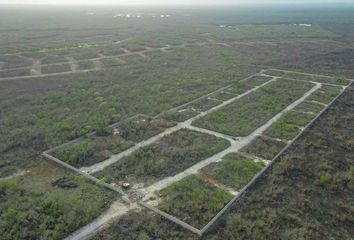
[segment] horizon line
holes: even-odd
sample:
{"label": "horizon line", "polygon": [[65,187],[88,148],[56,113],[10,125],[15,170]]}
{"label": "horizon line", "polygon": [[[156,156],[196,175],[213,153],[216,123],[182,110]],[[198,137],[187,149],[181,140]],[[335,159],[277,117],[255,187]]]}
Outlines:
{"label": "horizon line", "polygon": [[160,7],[169,6],[199,6],[197,7],[204,6],[266,6],[264,5],[271,6],[300,6],[298,5],[305,6],[319,6],[317,5],[323,6],[334,5],[338,6],[343,5],[353,5],[354,7],[354,2],[329,2],[325,3],[315,2],[306,3],[302,2],[292,2],[288,3],[280,2],[275,2],[253,3],[244,2],[232,3],[193,3],[189,4],[183,3],[170,3],[172,4],[166,3],[152,3],[148,4],[136,3],[97,3],[99,2],[91,3],[62,3],[58,2],[52,3],[20,3],[6,2],[4,3],[0,3],[0,5],[11,6],[142,6],[146,7],[151,6],[162,6]]}

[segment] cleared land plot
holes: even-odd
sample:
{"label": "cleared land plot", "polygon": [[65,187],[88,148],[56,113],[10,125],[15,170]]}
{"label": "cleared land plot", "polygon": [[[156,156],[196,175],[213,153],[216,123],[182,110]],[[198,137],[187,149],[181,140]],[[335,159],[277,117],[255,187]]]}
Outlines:
{"label": "cleared land plot", "polygon": [[[231,83],[230,74],[217,68],[206,68],[203,62],[207,57],[198,57],[198,61],[190,59],[191,52],[187,52],[185,58],[187,62],[181,62],[189,66],[194,62],[202,67],[197,71],[180,66],[174,72],[160,66],[160,60],[152,59],[142,65],[130,65],[123,68],[112,68],[101,71],[53,76],[6,81],[2,82],[0,89],[1,106],[0,165],[5,166],[0,169],[0,176],[6,176],[17,169],[24,169],[38,162],[37,157],[44,151],[53,146],[67,142],[97,129],[99,120],[109,123],[117,122],[140,113],[148,114],[153,116],[185,103],[193,100]],[[232,71],[231,78],[242,78],[255,71],[255,68],[249,69],[242,68],[237,72]]]}
{"label": "cleared land plot", "polygon": [[102,129],[101,132],[96,134],[87,136],[72,144],[70,144],[51,153],[55,157],[76,167],[90,166],[91,165],[102,161],[131,147],[136,143],[149,138],[175,125],[173,123],[160,119],[152,120],[143,116],[138,116],[118,124],[111,128]]}
{"label": "cleared land plot", "polygon": [[280,70],[266,70],[264,73],[268,75],[280,77],[295,79],[303,80],[308,81],[312,81],[324,83],[335,84],[343,85],[347,85],[351,82],[350,81],[344,78],[336,77],[332,77],[317,75],[313,75],[295,72],[288,72]]}
{"label": "cleared land plot", "polygon": [[67,60],[64,56],[52,55],[48,55],[45,53],[44,53],[41,59],[40,59],[42,64],[47,64],[60,63],[67,62]]}
{"label": "cleared land plot", "polygon": [[295,137],[300,133],[302,127],[306,126],[315,116],[314,114],[303,113],[299,112],[290,111],[286,113],[266,130],[264,134],[270,137],[282,139],[287,140],[291,140]]}
{"label": "cleared land plot", "polygon": [[315,101],[320,102],[326,104],[328,104],[341,92],[342,88],[340,87],[333,86],[323,85],[320,89],[313,93],[307,100],[311,101]]}
{"label": "cleared land plot", "polygon": [[282,80],[280,81],[276,81],[262,87],[256,91],[247,95],[244,97],[228,105],[221,109],[211,113],[193,122],[193,125],[204,128],[209,129],[226,134],[236,136],[246,136],[266,122],[292,102],[301,97],[306,91],[310,90],[313,84],[309,83],[301,83],[293,81]]}
{"label": "cleared land plot", "polygon": [[69,64],[57,64],[53,65],[43,65],[41,68],[41,70],[43,74],[50,73],[68,72],[71,71],[71,68]]}
{"label": "cleared land plot", "polygon": [[200,112],[203,112],[209,110],[209,109],[214,107],[222,103],[222,101],[217,99],[214,99],[213,96],[209,96],[211,97],[207,97],[193,103],[188,106],[192,108],[193,108]]}
{"label": "cleared land plot", "polygon": [[317,115],[325,106],[321,104],[315,102],[305,101],[301,103],[293,109],[295,111],[308,113],[315,114]]}
{"label": "cleared land plot", "polygon": [[66,170],[48,163],[42,163],[23,176],[12,180],[0,181],[0,225],[1,239],[62,239],[80,227],[90,222],[102,212],[118,196],[110,191],[106,191],[102,187],[92,184],[82,177],[72,174]]}
{"label": "cleared land plot", "polygon": [[130,141],[127,141],[119,136],[117,135],[111,134],[108,136],[96,136],[96,135],[81,139],[77,142],[70,144],[51,153],[55,157],[73,166],[78,167],[89,166],[102,161],[108,158],[113,154],[117,154],[131,147],[134,143]]}
{"label": "cleared land plot", "polygon": [[226,89],[224,91],[230,94],[232,94],[236,96],[245,92],[255,87],[265,83],[271,80],[272,78],[273,77],[261,76],[254,76],[250,78],[249,78],[246,80],[239,81],[233,84],[233,85]]}
{"label": "cleared land plot", "polygon": [[121,60],[116,58],[111,57],[113,58],[110,57],[109,58],[105,58],[101,59],[101,60],[105,67],[115,67],[123,65],[125,63]]}
{"label": "cleared land plot", "polygon": [[354,115],[353,107],[354,97],[354,88],[350,87],[329,109],[326,113],[317,120],[299,139],[296,143],[292,145],[280,159],[266,171],[264,175],[251,186],[247,195],[241,198],[220,220],[217,227],[213,228],[205,238],[210,239],[234,239],[235,235],[239,239],[298,239],[300,235],[310,239],[328,239],[332,238],[351,239],[353,235],[353,201],[354,197],[353,180],[353,165],[354,153],[353,149],[354,127],[353,123]]}
{"label": "cleared land plot", "polygon": [[209,165],[201,170],[201,174],[213,179],[219,183],[224,185],[237,191],[241,190],[261,169],[265,167],[265,163],[260,161],[256,162],[253,160],[236,153],[232,153],[225,156],[221,162],[213,163]]}
{"label": "cleared land plot", "polygon": [[[186,107],[176,110],[172,110],[165,113],[163,115],[164,118],[169,120],[179,122],[183,122],[199,114],[200,112],[195,107],[191,106],[186,106]],[[211,101],[214,102],[216,101]]]}
{"label": "cleared land plot", "polygon": [[89,240],[118,240],[122,239],[127,240],[170,239],[179,239],[188,240],[197,239],[195,234],[184,229],[160,216],[155,214],[150,211],[148,211],[144,210],[130,212],[114,221],[109,228],[103,230],[97,233],[98,234]]}
{"label": "cleared land plot", "polygon": [[220,101],[226,101],[236,96],[236,95],[225,90],[223,91],[221,91],[214,94],[209,97],[212,98],[216,99]]}
{"label": "cleared land plot", "polygon": [[120,56],[119,59],[121,59],[122,62],[125,62],[123,63],[129,65],[136,64],[142,64],[145,60],[143,56],[144,56],[144,54],[140,55],[142,54],[135,53],[131,53],[131,55]]}
{"label": "cleared land plot", "polygon": [[232,195],[225,190],[219,188],[195,175],[192,175],[178,182],[177,182],[157,193],[158,196],[162,198],[162,202],[158,206],[159,209],[179,218],[180,219],[198,228],[202,228],[205,225],[232,199]]}
{"label": "cleared land plot", "polygon": [[88,48],[83,47],[83,48],[68,49],[59,51],[58,50],[57,55],[60,55],[66,57],[73,57],[74,59],[81,60],[90,59],[98,57],[98,49],[93,47],[91,49],[90,47]]}
{"label": "cleared land plot", "polygon": [[90,60],[83,60],[78,62],[79,68],[80,69],[94,69],[95,67],[94,63]]}
{"label": "cleared land plot", "polygon": [[240,150],[242,151],[240,152],[245,152],[254,156],[262,158],[262,159],[271,160],[286,146],[286,143],[272,139],[263,136],[259,136],[248,145]]}
{"label": "cleared land plot", "polygon": [[97,178],[104,178],[111,182],[120,183],[123,181],[133,183],[144,183],[148,185],[163,178],[177,174],[200,161],[217,153],[223,150],[229,146],[229,142],[225,140],[206,134],[189,130],[183,129],[166,136],[159,141],[135,151],[132,155],[126,157],[100,172],[96,173]]}
{"label": "cleared land plot", "polygon": [[117,46],[107,46],[100,50],[100,54],[101,53],[106,56],[116,56],[122,54],[126,53],[125,52],[124,49],[116,47]]}
{"label": "cleared land plot", "polygon": [[30,74],[30,69],[28,68],[17,68],[19,69],[15,69],[1,70],[0,73],[0,78],[10,77],[25,76],[29,76]]}
{"label": "cleared land plot", "polygon": [[28,67],[32,65],[32,60],[29,59],[25,57],[18,55],[11,55],[5,56],[7,55],[4,55],[0,56],[0,62],[2,62],[3,69],[12,68],[24,67]]}
{"label": "cleared land plot", "polygon": [[[247,80],[237,83],[241,85],[247,86],[247,90],[265,83],[272,79],[272,77],[264,76],[252,76],[252,77],[247,79]],[[244,87],[243,89],[245,89]]]}
{"label": "cleared land plot", "polygon": [[129,141],[139,142],[145,140],[166,130],[167,129],[176,125],[175,123],[161,118],[156,119],[152,119],[148,117],[142,116],[138,116],[127,121],[124,121],[118,124],[114,127],[118,134],[123,138]]}
{"label": "cleared land plot", "polygon": [[266,82],[272,79],[271,77],[259,76],[255,76],[250,78],[246,81],[240,81],[235,83],[230,87],[222,91],[214,93],[214,94],[192,103],[182,108],[175,110],[166,112],[163,116],[167,119],[179,122],[185,121],[197,115],[202,112],[209,110],[209,109],[221,104],[222,102],[230,99],[249,90]]}

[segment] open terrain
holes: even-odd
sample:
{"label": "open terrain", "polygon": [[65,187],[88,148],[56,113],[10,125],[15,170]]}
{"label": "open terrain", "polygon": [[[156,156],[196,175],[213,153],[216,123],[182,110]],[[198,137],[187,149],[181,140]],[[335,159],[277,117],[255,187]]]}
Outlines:
{"label": "open terrain", "polygon": [[73,7],[20,7],[2,6],[0,10],[0,224],[1,239],[13,239],[238,239],[261,238],[286,239],[312,238],[317,239],[351,239],[353,221],[353,130],[354,26],[354,8],[315,8],[311,9],[263,8],[173,8]]}
{"label": "open terrain", "polygon": [[[353,127],[351,120],[353,116],[352,106],[353,96],[353,87],[349,87],[339,99],[318,119],[305,132],[270,168],[248,188],[243,197],[236,201],[218,222],[201,238],[187,230],[183,230],[175,224],[168,223],[159,217],[143,212],[127,214],[109,228],[98,234],[94,239],[116,239],[124,236],[128,239],[135,239],[140,237],[182,239],[227,239],[232,238],[236,235],[241,239],[258,238],[287,239],[296,239],[300,237],[323,238],[351,238],[351,225],[353,221],[353,213],[350,201],[353,197],[352,180],[352,165],[353,153],[352,149]],[[238,156],[230,157],[225,161],[239,160],[245,158]],[[188,189],[188,185],[182,185],[179,190]],[[199,195],[195,194],[191,196],[199,196],[204,192],[199,190]],[[184,214],[192,213],[189,211],[180,211]],[[200,186],[191,189],[197,190]],[[184,190],[187,194],[189,190]]]}

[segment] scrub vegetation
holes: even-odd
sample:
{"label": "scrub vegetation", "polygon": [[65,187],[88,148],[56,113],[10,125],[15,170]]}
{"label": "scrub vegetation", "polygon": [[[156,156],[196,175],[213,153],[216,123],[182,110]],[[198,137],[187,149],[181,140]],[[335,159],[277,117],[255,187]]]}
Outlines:
{"label": "scrub vegetation", "polygon": [[52,73],[69,72],[71,69],[69,64],[57,64],[55,65],[45,65],[41,67],[42,74],[43,73]]}
{"label": "scrub vegetation", "polygon": [[285,78],[302,80],[307,81],[314,81],[324,83],[335,84],[344,85],[348,85],[349,81],[345,78],[335,77],[323,76],[315,75],[311,75],[294,72],[289,72],[278,70],[266,70],[265,73],[266,74],[273,76],[281,77]]}
{"label": "scrub vegetation", "polygon": [[97,131],[92,134],[89,134],[73,143],[60,148],[51,153],[51,155],[56,157],[61,160],[77,167],[88,166],[100,162],[133,146],[134,144],[147,139],[162,132],[166,129],[175,125],[174,123],[166,121],[162,119],[151,119],[151,118],[140,115],[109,127],[105,126],[101,126]]}
{"label": "scrub vegetation", "polygon": [[204,176],[204,174],[222,184],[237,191],[241,190],[264,166],[265,168],[265,163],[260,161],[256,161],[247,157],[241,155],[237,153],[231,153],[224,157],[221,162],[214,163],[202,169],[201,172]]}
{"label": "scrub vegetation", "polygon": [[298,141],[267,172],[249,191],[247,195],[239,203],[235,204],[230,212],[224,216],[222,221],[204,239],[229,239],[236,235],[241,239],[254,238],[295,239],[299,237],[320,238],[351,238],[352,234],[353,210],[353,205],[351,201],[354,197],[352,160],[354,156],[353,150],[353,125],[350,119],[354,118],[354,113],[349,104],[353,102],[354,87],[351,87]]}
{"label": "scrub vegetation", "polygon": [[351,203],[354,196],[352,180],[353,172],[351,161],[354,157],[352,149],[353,130],[352,121],[354,112],[350,111],[353,100],[354,87],[351,87],[306,133],[264,174],[248,191],[248,193],[232,206],[230,210],[203,237],[199,237],[190,232],[162,219],[158,216],[145,212],[128,214],[114,223],[111,227],[97,234],[93,239],[137,239],[141,238],[182,239],[194,240],[199,239],[232,239],[236,236],[241,239],[258,238],[283,239],[298,239],[298,237],[325,238],[350,238],[352,234],[353,213]]}
{"label": "scrub vegetation", "polygon": [[308,99],[310,101],[315,101],[320,102],[326,104],[328,104],[341,92],[342,88],[340,87],[324,85],[321,88],[311,95]]}
{"label": "scrub vegetation", "polygon": [[[262,162],[253,161],[252,155],[270,159],[334,98],[354,76],[354,14],[351,8],[319,8],[303,9],[263,7],[245,8],[198,8],[54,7],[37,6],[31,7],[1,6],[0,14],[0,239],[63,239],[101,214],[118,196],[67,171],[42,161],[41,152],[79,138],[76,142],[54,151],[55,156],[76,167],[88,166],[104,160],[181,122],[239,95],[274,78],[266,75],[279,76],[276,80],[226,106],[195,121],[195,125],[235,136],[246,136],[262,125],[314,86],[310,81],[319,81],[324,85],[291,112],[287,113],[261,136],[242,150],[248,153],[228,155],[220,162],[203,169],[194,176],[185,179],[161,191],[163,209],[172,212],[193,224],[201,226],[216,214],[234,194],[232,190],[239,191],[263,166]],[[247,192],[202,239],[264,238],[281,239],[315,238],[326,239],[350,239],[353,225],[352,210],[353,195],[352,182],[352,101],[353,91],[351,87],[319,121],[308,131]],[[94,175],[105,181],[120,184],[124,182],[131,183],[131,188],[125,191],[133,206],[150,184],[177,174],[228,147],[230,142],[205,134],[184,129],[166,136],[159,141],[138,150]],[[111,227],[97,234],[96,239],[198,239],[198,237],[145,210],[129,212],[113,222]],[[205,98],[200,98],[221,88],[226,88]],[[179,211],[173,212],[175,202]],[[286,80],[295,78],[303,81]],[[268,70],[282,69],[291,71]]]}
{"label": "scrub vegetation", "polygon": [[158,206],[159,209],[177,217],[193,226],[194,226],[200,229],[210,221],[232,198],[232,195],[226,191],[215,186],[211,183],[204,180],[196,175],[192,175],[178,182],[177,182],[157,193],[157,196],[161,198],[161,202]]}
{"label": "scrub vegetation", "polygon": [[313,114],[306,113],[300,112],[290,111],[285,114],[268,128],[265,132],[264,134],[270,137],[280,139],[287,140],[289,141],[296,137],[300,132],[302,128],[303,128],[316,116]]}
{"label": "scrub vegetation", "polygon": [[280,80],[268,84],[238,100],[232,103],[193,122],[194,125],[230,135],[237,136],[246,136],[269,120],[276,114],[282,110],[288,105],[300,97],[314,85],[310,84],[304,84],[293,81]]}
{"label": "scrub vegetation", "polygon": [[315,102],[309,101],[305,101],[301,103],[293,109],[296,112],[302,112],[310,114],[312,114],[316,115],[322,111],[325,107],[323,104]]}
{"label": "scrub vegetation", "polygon": [[124,158],[100,172],[96,173],[97,178],[104,178],[110,182],[115,182],[119,183],[121,181],[133,183],[143,183],[148,185],[156,181],[169,176],[173,176],[202,160],[215,154],[223,150],[229,146],[229,142],[225,140],[206,134],[184,129],[183,129],[166,136],[157,142],[142,148],[136,151],[131,155]]}
{"label": "scrub vegetation", "polygon": [[78,228],[90,222],[102,212],[113,201],[116,196],[114,194],[88,182],[84,178],[69,173],[65,170],[49,164],[43,163],[30,171],[30,173],[18,178],[11,180],[0,180],[0,225],[1,239],[62,239]]}
{"label": "scrub vegetation", "polygon": [[241,151],[255,156],[266,160],[272,160],[286,145],[287,144],[282,141],[273,139],[263,136],[259,136],[248,145],[245,147],[241,149]]}

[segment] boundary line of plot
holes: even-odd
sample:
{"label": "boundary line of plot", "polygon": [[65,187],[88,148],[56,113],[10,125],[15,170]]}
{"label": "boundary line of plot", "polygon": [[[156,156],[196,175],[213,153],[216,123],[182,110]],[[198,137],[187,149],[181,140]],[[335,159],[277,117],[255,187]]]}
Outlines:
{"label": "boundary line of plot", "polygon": [[131,203],[125,193],[121,190],[117,188],[110,184],[108,184],[96,178],[91,175],[84,172],[54,157],[45,152],[43,152],[42,155],[47,159],[57,164],[74,172],[85,177],[86,178],[91,181],[98,185],[102,186],[121,195],[123,201],[128,204],[130,205]]}
{"label": "boundary line of plot", "polygon": [[[72,171],[85,177],[91,181],[106,188],[115,192],[121,195],[124,202],[128,204],[132,204],[131,203],[128,196],[120,189],[115,187],[111,184],[106,183],[94,177],[90,174],[67,163],[55,157],[50,154],[54,151],[75,143],[81,140],[83,137],[79,137],[63,144],[54,147],[47,150],[42,153],[42,156],[51,161],[59,165]],[[184,104],[182,105],[187,105],[196,101],[207,97],[211,94],[213,94],[223,90],[226,88],[230,87],[230,85],[225,86],[214,91]],[[120,122],[114,123],[108,126],[109,128],[113,128],[121,123],[129,120],[139,116],[150,117],[146,115],[142,114],[137,114]],[[239,81],[246,80],[258,75],[260,73],[258,72],[247,77]],[[88,133],[84,136],[92,136],[97,132],[95,131]],[[137,142],[132,148],[141,146]],[[176,107],[180,108],[181,106]],[[145,142],[144,140],[141,142]],[[266,82],[267,83],[270,81]]]}
{"label": "boundary line of plot", "polygon": [[[233,198],[200,230],[194,227],[178,218],[160,210],[144,202],[140,202],[139,204],[160,215],[170,221],[176,224],[201,236],[202,236],[207,229],[216,221],[217,221],[222,214],[233,204],[235,198],[241,194],[242,190]],[[301,97],[296,100],[285,108],[266,123],[257,129],[245,138],[249,141],[253,140],[250,136],[255,138],[261,134],[264,130],[268,128],[271,123],[275,120],[272,119],[280,119],[281,115],[289,111],[298,105],[302,102],[313,93],[319,89],[322,85],[319,83],[317,83]],[[178,181],[185,177],[195,173],[194,166],[213,158],[216,156],[220,159],[227,154],[233,152],[238,152],[239,149],[248,144],[246,141],[243,146],[234,147],[233,144],[228,148],[200,162],[189,168],[183,172],[176,175],[170,179],[177,177],[177,181]],[[162,185],[162,189],[173,183],[172,181],[166,185]],[[235,141],[231,138],[223,138],[229,140],[231,143]],[[187,175],[186,176],[186,171],[189,171]],[[207,163],[208,166],[211,163]],[[204,167],[203,165],[200,167]]]}
{"label": "boundary line of plot", "polygon": [[274,165],[274,163],[278,161],[287,151],[288,149],[298,142],[298,141],[320,117],[322,117],[324,113],[326,113],[331,106],[335,103],[338,98],[342,96],[346,89],[352,85],[348,84],[344,89],[342,89],[340,93],[332,100],[330,104],[321,111],[315,118],[311,120],[301,132],[286,146],[270,161],[270,163],[254,176],[250,182],[227,204],[208,224],[203,227],[201,231],[201,235],[202,235],[207,232],[234,203],[240,200],[240,198],[247,194],[247,190],[248,190],[250,186],[254,185],[259,178]]}
{"label": "boundary line of plot", "polygon": [[[229,208],[243,196],[247,193],[247,191],[270,167],[272,165],[301,137],[303,133],[307,131],[312,124],[320,118],[345,91],[351,84],[350,82],[348,85],[344,85],[340,92],[318,115],[308,123],[302,131],[289,143],[270,161],[270,163],[254,176],[250,182],[220,211],[200,230],[181,220],[173,216],[147,204],[141,201],[139,205],[158,214],[175,223],[200,236],[207,232]],[[72,143],[82,138],[78,138],[48,150],[42,153],[45,158],[83,176],[97,184],[109,189],[120,194],[124,202],[131,205],[131,202],[125,192],[115,187],[111,184],[106,183],[81,170],[70,165],[50,155],[49,153],[54,150]],[[221,91],[230,86],[228,85],[217,90],[211,93],[209,93],[173,109],[182,107],[206,97],[216,92]],[[273,79],[246,92],[253,91],[261,86],[266,84],[281,77],[272,76]],[[262,71],[241,80],[239,81],[243,81],[258,75],[262,75]],[[206,115],[206,111],[185,121],[186,122],[194,119],[200,115],[202,116]],[[222,107],[231,100],[228,100],[219,105]],[[314,81],[306,81],[319,84],[326,84]],[[231,99],[237,99],[244,94],[241,94]],[[138,114],[131,117],[133,118],[142,114]],[[119,124],[119,122],[111,125],[112,126]],[[210,110],[218,107],[217,106],[208,110]],[[94,132],[88,134],[94,134]]]}
{"label": "boundary line of plot", "polygon": [[[237,195],[232,199],[201,229],[196,228],[178,218],[160,210],[148,204],[143,202],[139,202],[140,205],[156,213],[170,221],[202,237],[223,215],[230,207],[242,197],[246,194],[248,189],[285,153],[286,153],[289,148],[295,144],[298,140],[313,124],[318,119],[326,112],[329,108],[345,91],[351,84],[346,85],[338,95],[314,118],[310,121],[294,139],[289,143],[270,161],[268,165],[255,175],[250,182],[239,191]],[[321,85],[323,83],[316,83]]]}

